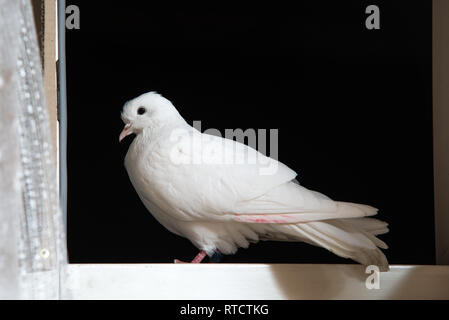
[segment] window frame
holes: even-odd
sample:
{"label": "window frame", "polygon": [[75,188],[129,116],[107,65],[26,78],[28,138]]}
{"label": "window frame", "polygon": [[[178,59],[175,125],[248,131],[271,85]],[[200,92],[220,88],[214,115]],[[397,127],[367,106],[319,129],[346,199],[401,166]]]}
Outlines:
{"label": "window frame", "polygon": [[[371,273],[366,273],[365,267],[358,265],[306,264],[247,264],[203,265],[147,264],[68,264],[67,269],[69,298],[82,299],[223,299],[406,299],[449,299],[449,266],[431,266],[393,265],[390,272],[380,274],[381,288],[377,290],[369,290],[364,283]],[[449,151],[447,144],[449,137],[449,91],[445,90],[449,85],[449,4],[446,0],[433,0],[433,99],[435,222],[437,264],[449,264],[449,199],[446,195],[446,191],[449,187]],[[65,29],[65,0],[42,0],[45,4],[44,74],[47,99],[52,128],[59,171],[60,199],[64,220],[66,226],[67,190],[66,142],[67,134],[65,51],[65,32],[57,32]]]}

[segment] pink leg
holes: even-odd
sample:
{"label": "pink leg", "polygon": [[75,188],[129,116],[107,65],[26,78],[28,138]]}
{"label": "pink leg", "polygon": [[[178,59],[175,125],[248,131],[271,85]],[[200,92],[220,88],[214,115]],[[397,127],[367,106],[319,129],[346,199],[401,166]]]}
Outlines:
{"label": "pink leg", "polygon": [[[196,257],[189,263],[201,263],[201,262],[206,256],[206,252],[202,250],[196,255]],[[190,262],[186,262],[176,259],[175,258],[174,263],[188,263]]]}

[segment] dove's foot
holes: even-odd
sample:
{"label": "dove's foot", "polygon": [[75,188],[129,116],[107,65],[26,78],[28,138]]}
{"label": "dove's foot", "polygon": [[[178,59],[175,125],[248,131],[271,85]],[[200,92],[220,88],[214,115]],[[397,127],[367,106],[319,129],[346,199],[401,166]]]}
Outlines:
{"label": "dove's foot", "polygon": [[[206,256],[206,252],[202,250],[197,254],[197,256],[189,263],[201,263],[201,262]],[[174,263],[188,263],[190,262],[186,262],[176,259],[175,258]]]}
{"label": "dove's foot", "polygon": [[223,254],[221,252],[217,251],[210,257],[209,261],[213,263],[217,263],[221,262],[222,258],[223,258]]}

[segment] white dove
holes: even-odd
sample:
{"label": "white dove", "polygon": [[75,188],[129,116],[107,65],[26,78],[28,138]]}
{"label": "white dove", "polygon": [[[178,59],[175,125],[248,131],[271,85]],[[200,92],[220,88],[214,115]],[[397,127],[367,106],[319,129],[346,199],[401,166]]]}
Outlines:
{"label": "white dove", "polygon": [[[295,172],[283,164],[271,158],[266,157],[252,148],[236,141],[202,133],[191,126],[185,121],[170,101],[155,92],[148,92],[126,103],[121,116],[125,126],[119,137],[119,141],[132,133],[136,135],[125,157],[125,166],[131,181],[142,202],[155,218],[168,230],[191,241],[201,252],[190,262],[198,263],[218,252],[224,254],[234,254],[240,247],[245,248],[259,240],[300,241],[325,248],[339,256],[352,259],[364,265],[376,265],[383,271],[389,270],[387,259],[378,247],[386,249],[387,245],[375,236],[388,232],[387,223],[368,217],[377,214],[377,209],[367,205],[332,200],[323,194],[305,188],[298,183]],[[237,157],[246,161],[236,161]]]}

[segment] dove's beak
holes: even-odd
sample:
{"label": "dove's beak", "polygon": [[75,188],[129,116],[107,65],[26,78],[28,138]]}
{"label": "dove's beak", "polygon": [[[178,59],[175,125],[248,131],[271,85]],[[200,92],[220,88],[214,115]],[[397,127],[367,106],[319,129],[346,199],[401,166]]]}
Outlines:
{"label": "dove's beak", "polygon": [[119,141],[120,142],[127,136],[133,133],[133,131],[131,127],[131,124],[126,124],[121,133],[120,132]]}

